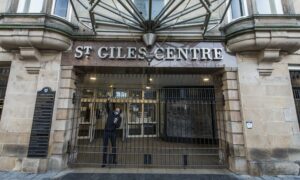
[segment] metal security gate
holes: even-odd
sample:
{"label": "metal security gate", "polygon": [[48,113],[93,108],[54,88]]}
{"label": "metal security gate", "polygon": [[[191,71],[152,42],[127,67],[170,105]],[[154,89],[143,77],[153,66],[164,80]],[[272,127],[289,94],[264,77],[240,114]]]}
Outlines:
{"label": "metal security gate", "polygon": [[298,120],[299,125],[300,123],[299,119],[300,117],[300,87],[296,87],[294,88],[293,89],[294,98],[295,102],[296,108]]}
{"label": "metal security gate", "polygon": [[113,156],[112,152],[113,148],[111,142],[108,145],[108,158],[105,164],[106,167],[134,167],[199,168],[203,167],[207,168],[211,167],[213,168],[226,166],[225,130],[223,120],[223,99],[217,96],[214,87],[171,87],[173,88],[151,89],[117,89],[113,88],[109,89],[85,88],[78,89],[76,102],[77,108],[74,113],[75,120],[72,131],[72,139],[70,143],[69,156],[69,164],[72,166],[99,166],[103,165],[103,159],[104,147],[103,143],[107,113],[105,109],[108,99],[110,104],[122,109],[122,122],[120,127],[115,131],[116,141],[116,162],[112,161]]}
{"label": "metal security gate", "polygon": [[290,71],[291,84],[292,84],[293,93],[296,109],[298,120],[299,125],[300,123],[300,71]]}

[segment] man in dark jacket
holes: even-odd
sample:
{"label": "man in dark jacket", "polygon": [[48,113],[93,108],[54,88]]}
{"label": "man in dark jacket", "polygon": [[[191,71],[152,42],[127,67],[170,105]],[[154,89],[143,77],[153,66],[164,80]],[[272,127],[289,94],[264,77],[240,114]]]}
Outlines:
{"label": "man in dark jacket", "polygon": [[120,116],[121,112],[121,109],[117,107],[114,107],[114,103],[113,105],[112,111],[110,105],[109,100],[107,100],[106,105],[106,110],[108,115],[107,120],[105,126],[104,132],[103,147],[103,162],[102,167],[106,167],[105,166],[107,163],[107,149],[109,140],[110,140],[112,148],[112,160],[113,164],[117,164],[116,159],[116,129],[120,127],[122,119]]}

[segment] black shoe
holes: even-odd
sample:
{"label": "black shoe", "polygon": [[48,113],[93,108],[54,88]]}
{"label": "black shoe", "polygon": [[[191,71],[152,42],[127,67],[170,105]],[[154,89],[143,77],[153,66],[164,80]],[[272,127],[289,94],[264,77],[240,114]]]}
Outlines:
{"label": "black shoe", "polygon": [[102,168],[106,167],[106,164],[104,162],[101,166]]}
{"label": "black shoe", "polygon": [[117,164],[116,160],[115,162],[114,160],[113,164]]}

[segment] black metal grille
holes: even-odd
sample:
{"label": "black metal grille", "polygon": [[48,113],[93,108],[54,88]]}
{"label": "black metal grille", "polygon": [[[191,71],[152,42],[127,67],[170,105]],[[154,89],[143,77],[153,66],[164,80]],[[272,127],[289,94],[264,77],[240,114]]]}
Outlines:
{"label": "black metal grille", "polygon": [[294,100],[295,100],[296,110],[297,112],[298,122],[300,125],[300,119],[299,121],[300,117],[300,87],[295,87],[297,88],[293,88]]}
{"label": "black metal grille", "polygon": [[4,101],[6,90],[8,79],[9,74],[10,70],[10,67],[0,67],[0,118],[2,113],[4,102]]}
{"label": "black metal grille", "polygon": [[290,73],[292,88],[293,88],[293,92],[294,98],[296,109],[298,120],[298,124],[300,124],[300,71],[291,71]]}
{"label": "black metal grille", "polygon": [[225,131],[222,112],[223,106],[222,98],[217,97],[214,87],[183,87],[173,88],[174,87],[154,90],[134,89],[109,89],[83,88],[78,90],[77,95],[77,108],[74,113],[75,121],[73,128],[69,159],[70,165],[85,166],[99,166],[103,164],[103,160],[104,146],[103,141],[105,132],[104,127],[107,119],[107,114],[105,110],[105,104],[109,95],[110,102],[116,106],[120,107],[123,111],[122,115],[123,119],[121,127],[115,131],[116,141],[116,163],[114,163],[114,154],[111,153],[113,149],[110,142],[108,146],[108,159],[104,165],[112,167],[185,167],[189,168],[210,167],[223,167],[226,165],[225,136]]}

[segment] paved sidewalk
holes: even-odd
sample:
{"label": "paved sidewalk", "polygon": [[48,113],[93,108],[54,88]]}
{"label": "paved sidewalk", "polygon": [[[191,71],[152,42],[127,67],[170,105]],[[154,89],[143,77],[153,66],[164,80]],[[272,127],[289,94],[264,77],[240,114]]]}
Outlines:
{"label": "paved sidewalk", "polygon": [[183,180],[245,180],[300,180],[300,176],[280,176],[272,177],[270,176],[256,177],[245,175],[238,175],[230,172],[226,170],[180,170],[144,169],[103,169],[95,168],[93,169],[89,168],[85,169],[81,168],[79,169],[71,169],[60,172],[50,172],[38,174],[17,172],[6,172],[0,171],[0,180],[28,180],[26,179],[35,180],[47,180],[51,179],[60,180],[120,180]]}
{"label": "paved sidewalk", "polygon": [[45,180],[54,179],[54,177],[59,173],[57,172],[52,172],[37,174],[31,173],[13,172],[8,172],[0,171],[0,180],[33,180]]}

